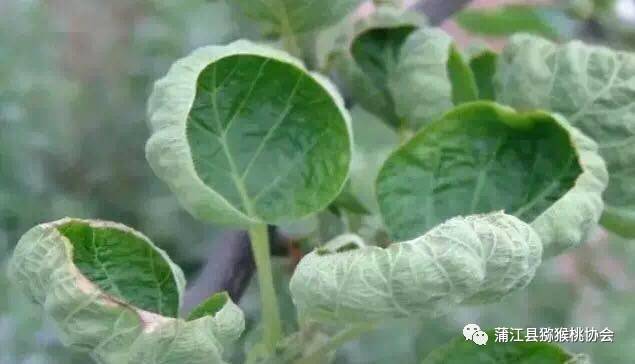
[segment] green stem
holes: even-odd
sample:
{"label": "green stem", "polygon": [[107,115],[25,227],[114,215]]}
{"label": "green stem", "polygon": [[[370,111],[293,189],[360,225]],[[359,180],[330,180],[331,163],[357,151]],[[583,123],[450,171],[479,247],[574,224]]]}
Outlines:
{"label": "green stem", "polygon": [[326,343],[306,356],[297,361],[296,364],[319,364],[325,362],[325,359],[329,354],[337,349],[344,344],[359,337],[366,332],[372,330],[375,326],[374,322],[371,324],[364,324],[354,325],[341,331],[334,336]]}
{"label": "green stem", "polygon": [[270,247],[267,224],[258,224],[252,226],[249,230],[249,235],[253,254],[257,270],[257,275],[261,298],[262,306],[262,317],[264,329],[264,344],[269,352],[273,352],[282,335],[282,331],[279,310],[274,284],[270,256]]}

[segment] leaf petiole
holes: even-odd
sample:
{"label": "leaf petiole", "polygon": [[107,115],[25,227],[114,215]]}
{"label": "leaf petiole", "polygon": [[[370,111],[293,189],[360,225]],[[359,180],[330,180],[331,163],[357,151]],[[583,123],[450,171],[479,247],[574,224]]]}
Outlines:
{"label": "leaf petiole", "polygon": [[270,247],[267,224],[257,224],[251,226],[248,231],[255,263],[256,264],[258,281],[262,305],[262,316],[264,331],[263,341],[266,348],[269,352],[273,352],[282,335],[282,331],[279,310],[273,279],[270,256]]}

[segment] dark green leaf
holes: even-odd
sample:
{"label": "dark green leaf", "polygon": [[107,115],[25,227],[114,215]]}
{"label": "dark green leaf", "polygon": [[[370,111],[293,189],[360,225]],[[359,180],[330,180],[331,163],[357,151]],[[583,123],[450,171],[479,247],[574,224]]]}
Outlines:
{"label": "dark green leaf", "polygon": [[452,87],[452,100],[454,105],[459,105],[466,102],[478,100],[478,90],[474,76],[470,67],[464,60],[462,55],[455,45],[451,46],[447,64],[447,70]]}
{"label": "dark green leaf", "polygon": [[[383,165],[377,180],[377,193],[381,214],[394,239],[399,240],[413,239],[451,217],[503,210],[534,226],[540,234],[549,251],[577,244],[591,226],[589,221],[597,221],[602,207],[601,195],[606,185],[606,172],[604,164],[597,154],[595,144],[568,126],[561,118],[542,112],[520,114],[508,108],[489,102],[474,102],[457,107],[440,119],[425,127],[408,142],[396,150]],[[552,226],[558,225],[558,233]],[[568,224],[561,223],[565,218]]]}
{"label": "dark green leaf", "polygon": [[155,130],[147,146],[147,158],[157,174],[167,182],[190,212],[205,220],[244,226],[253,222],[268,223],[288,222],[325,208],[340,193],[348,174],[352,148],[349,117],[339,96],[332,85],[320,76],[306,71],[300,63],[285,53],[244,41],[239,41],[226,46],[201,48],[186,58],[177,62],[165,78],[158,82],[150,102],[150,118]]}
{"label": "dark green leaf", "polygon": [[176,317],[179,309],[180,293],[171,266],[155,248],[149,245],[146,238],[120,228],[99,225],[80,220],[72,220],[59,226],[58,230],[69,240],[73,247],[73,262],[84,276],[103,290],[117,299],[145,310],[153,312],[166,316]]}
{"label": "dark green leaf", "polygon": [[480,52],[471,58],[470,63],[470,67],[474,76],[478,89],[479,95],[479,99],[486,100],[495,100],[494,80],[494,75],[496,71],[496,66],[498,55],[492,51],[486,50],[481,52]]}

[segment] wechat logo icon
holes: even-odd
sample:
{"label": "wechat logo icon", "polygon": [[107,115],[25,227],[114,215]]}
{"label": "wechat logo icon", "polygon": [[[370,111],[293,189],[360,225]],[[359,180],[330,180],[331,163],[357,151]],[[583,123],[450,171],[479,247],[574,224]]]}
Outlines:
{"label": "wechat logo icon", "polygon": [[486,344],[488,340],[488,334],[481,330],[479,326],[475,324],[466,324],[463,329],[463,334],[466,340],[472,341],[478,345],[481,346]]}

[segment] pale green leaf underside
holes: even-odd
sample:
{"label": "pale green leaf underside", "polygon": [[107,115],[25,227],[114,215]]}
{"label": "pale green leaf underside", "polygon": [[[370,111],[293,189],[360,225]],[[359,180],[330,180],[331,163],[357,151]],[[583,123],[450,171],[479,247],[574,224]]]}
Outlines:
{"label": "pale green leaf underside", "polygon": [[439,117],[454,106],[477,98],[476,85],[470,69],[453,43],[452,38],[440,29],[428,28],[423,28],[411,34],[402,45],[398,64],[388,81],[388,87],[395,102],[396,114],[401,119],[403,124],[414,130]]}
{"label": "pale green leaf underside", "polygon": [[466,363],[473,364],[590,364],[589,359],[583,355],[572,355],[560,347],[554,344],[541,342],[495,342],[495,330],[487,330],[488,340],[486,345],[480,346],[462,336],[451,341],[447,344],[433,351],[420,364],[462,364]]}
{"label": "pale green leaf underside", "polygon": [[[185,282],[182,272],[172,263],[164,252],[157,248],[143,235],[123,225],[107,222],[90,220],[65,219],[33,227],[20,239],[10,262],[9,273],[12,280],[25,294],[42,307],[57,329],[62,343],[76,350],[89,352],[96,362],[106,364],[134,364],[141,363],[180,364],[184,362],[195,364],[224,363],[222,359],[223,345],[237,337],[244,327],[244,318],[237,306],[229,301],[212,316],[207,316],[188,322],[178,318],[168,317],[134,306],[137,302],[167,309],[171,299],[176,299],[176,310]],[[175,285],[158,284],[147,276],[166,278],[155,273],[167,274],[165,269],[169,269]],[[156,293],[176,294],[176,298],[162,299]],[[133,283],[136,275],[139,279],[135,293]],[[130,276],[125,277],[122,265],[128,269]],[[128,254],[147,254],[133,257]]]}
{"label": "pale green leaf underside", "polygon": [[282,52],[240,40],[227,46],[201,48],[175,64],[166,77],[158,81],[150,101],[149,112],[154,131],[147,147],[148,160],[157,174],[168,183],[187,209],[196,216],[205,220],[244,226],[252,222],[278,223],[291,221],[324,208],[337,196],[347,177],[351,156],[350,121],[341,99],[332,86],[320,76],[307,72],[299,62]]}
{"label": "pale green leaf underside", "polygon": [[336,246],[329,244],[305,256],[296,269],[290,284],[292,296],[301,316],[318,320],[348,322],[363,322],[424,314],[436,315],[446,312],[459,304],[470,304],[496,301],[514,290],[524,287],[532,278],[541,261],[542,245],[538,236],[530,226],[512,216],[501,213],[453,218],[439,225],[422,236],[412,240],[393,244],[385,249],[374,246],[363,246],[357,237],[349,237],[350,243],[338,238]]}
{"label": "pale green leaf underside", "polygon": [[308,0],[304,1],[292,0],[235,0],[243,11],[247,15],[266,24],[272,31],[286,35],[290,32],[295,33],[301,33],[322,28],[336,23],[342,19],[359,4],[362,0]]}
{"label": "pale green leaf underside", "polygon": [[549,254],[580,243],[593,222],[598,220],[602,207],[601,195],[606,183],[605,167],[595,151],[595,145],[557,117],[544,113],[519,114],[510,109],[485,101],[462,105],[452,110],[441,119],[426,126],[409,141],[394,152],[383,165],[377,180],[377,193],[381,214],[392,236],[397,240],[412,239],[447,219],[455,216],[503,210],[534,226],[538,231]]}
{"label": "pale green leaf underside", "polygon": [[526,35],[513,36],[501,55],[496,76],[497,99],[501,102],[522,110],[544,109],[562,114],[572,124],[598,143],[600,154],[606,161],[610,176],[609,186],[604,196],[606,207],[602,222],[606,227],[626,236],[635,236],[635,168],[632,162],[635,157],[635,75],[635,54],[614,51],[603,47],[589,46],[577,41],[560,46],[540,38]]}

